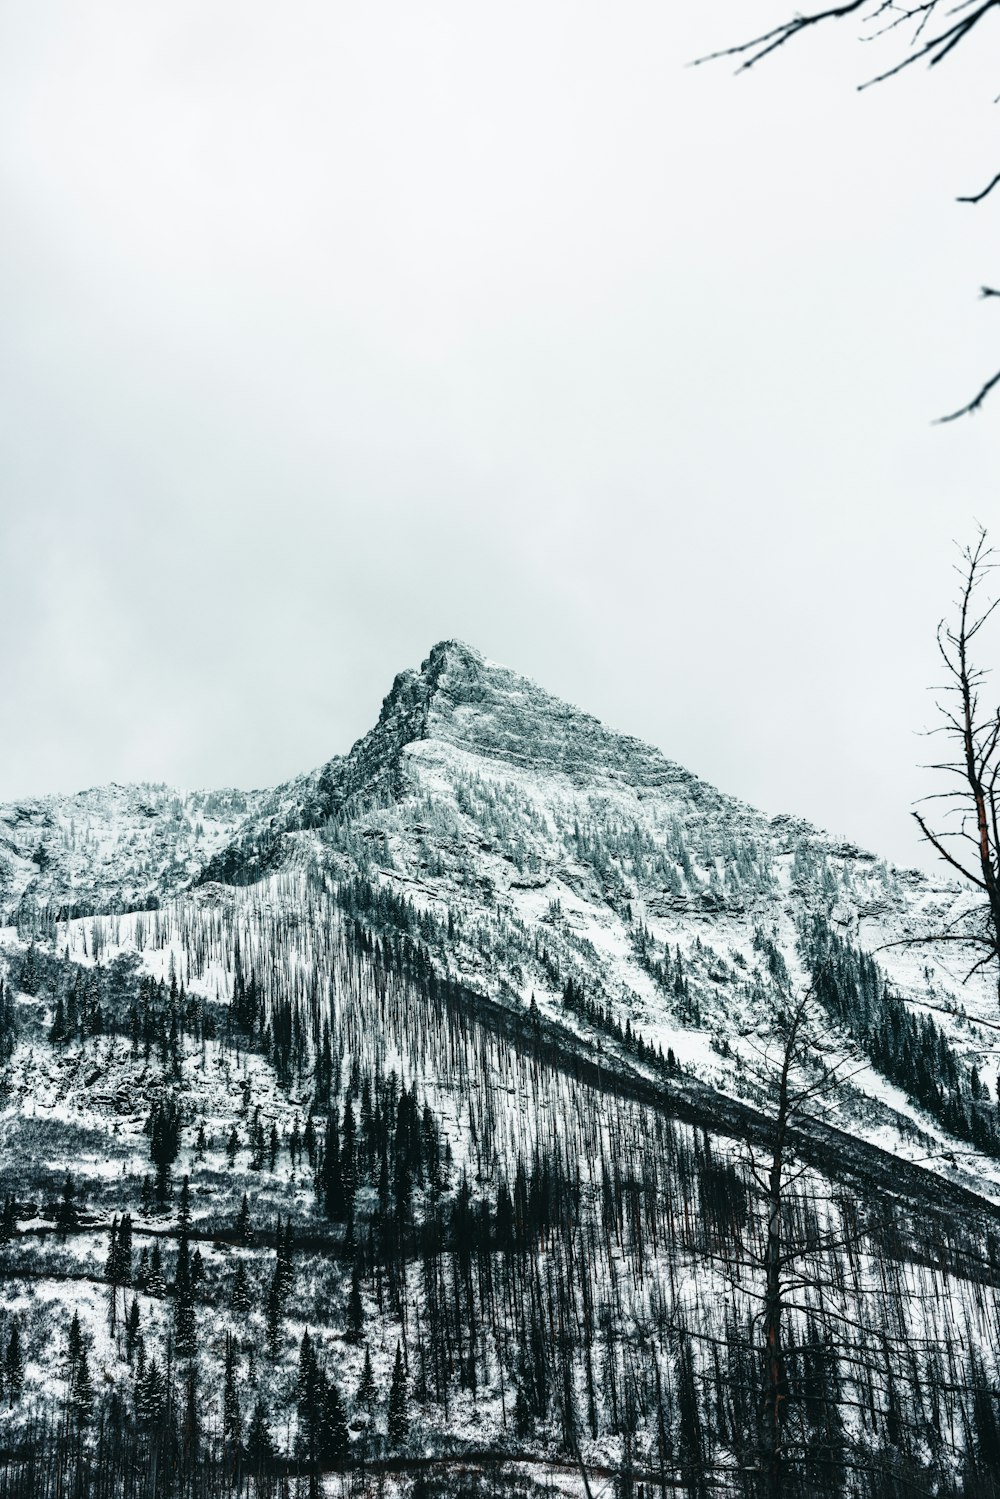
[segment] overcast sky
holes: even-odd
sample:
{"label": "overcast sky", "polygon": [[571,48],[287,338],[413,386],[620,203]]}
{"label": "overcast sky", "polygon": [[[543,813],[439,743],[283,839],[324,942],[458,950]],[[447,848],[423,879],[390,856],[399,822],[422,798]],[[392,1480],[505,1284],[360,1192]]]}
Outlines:
{"label": "overcast sky", "polygon": [[966,399],[1000,361],[1000,320],[975,292],[996,275],[997,201],[973,210],[953,203],[996,171],[994,84],[966,58],[859,95],[876,53],[832,32],[746,77],[686,63],[768,15],[764,5],[647,0],[363,1],[3,4],[0,8],[0,539],[5,627],[0,663],[0,799],[134,778],[195,785],[271,783],[341,752],[373,722],[394,673],[456,635],[768,811],[793,810],[910,864],[919,856],[907,809],[925,788],[934,626],[952,594],[951,543],[995,515],[1000,400],[975,420],[935,429],[929,419]]}

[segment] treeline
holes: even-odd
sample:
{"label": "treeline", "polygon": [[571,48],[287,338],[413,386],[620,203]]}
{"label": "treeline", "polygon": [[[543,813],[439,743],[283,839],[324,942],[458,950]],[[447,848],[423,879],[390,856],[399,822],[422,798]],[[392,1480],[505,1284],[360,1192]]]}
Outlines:
{"label": "treeline", "polygon": [[[563,991],[562,1000],[565,1009],[583,1019],[594,1028],[613,1038],[629,1054],[633,1055],[645,1064],[665,1074],[674,1074],[680,1070],[671,1047],[665,1055],[663,1049],[644,1039],[638,1029],[634,1030],[628,1016],[623,1027],[607,1001],[603,1004],[589,997],[583,983],[570,977],[566,981]],[[681,957],[678,949],[677,959],[680,966]]]}
{"label": "treeline", "polygon": [[216,1037],[228,1009],[197,994],[188,995],[172,969],[168,981],[143,974],[139,958],[133,953],[119,953],[109,964],[86,966],[32,943],[23,951],[9,954],[9,985],[27,995],[44,997],[52,1006],[49,1039],[56,1045],[76,1044],[100,1036],[128,1037],[134,1054],[148,1061],[155,1054],[163,1065],[179,1066],[181,1046],[187,1037],[200,1041]]}
{"label": "treeline", "polygon": [[884,1076],[937,1119],[950,1134],[995,1157],[1000,1157],[1000,1117],[976,1066],[967,1069],[958,1059],[945,1034],[930,1014],[915,1015],[892,988],[874,959],[833,931],[824,916],[816,913],[802,930],[801,948],[816,994],[830,1015],[858,1044]]}

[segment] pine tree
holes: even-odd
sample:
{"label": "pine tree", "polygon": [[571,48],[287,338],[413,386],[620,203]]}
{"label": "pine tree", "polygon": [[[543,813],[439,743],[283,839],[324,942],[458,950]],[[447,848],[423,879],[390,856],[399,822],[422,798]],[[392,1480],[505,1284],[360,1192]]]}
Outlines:
{"label": "pine tree", "polygon": [[277,1358],[281,1343],[282,1301],[280,1279],[276,1268],[269,1283],[265,1309],[268,1348],[272,1358]]}
{"label": "pine tree", "polygon": [[133,1229],[131,1216],[130,1212],[124,1212],[119,1225],[118,1248],[118,1260],[119,1284],[128,1288],[132,1283],[133,1265],[132,1261],[133,1251]]}
{"label": "pine tree", "polygon": [[300,1346],[297,1385],[297,1400],[299,1431],[299,1445],[303,1455],[311,1459],[315,1458],[319,1433],[319,1407],[322,1379],[312,1340],[307,1328],[303,1334]]}
{"label": "pine tree", "polygon": [[254,1406],[247,1433],[246,1446],[247,1457],[255,1472],[260,1473],[267,1469],[275,1455],[275,1447],[270,1428],[266,1406],[262,1397],[258,1396]]}
{"label": "pine tree", "polygon": [[336,1111],[332,1111],[329,1115],[321,1166],[316,1179],[318,1193],[323,1203],[324,1210],[329,1218],[336,1222],[343,1221],[346,1215],[346,1195],[342,1164],[339,1127]]}
{"label": "pine tree", "polygon": [[182,1181],[179,1197],[178,1212],[178,1228],[180,1236],[189,1237],[192,1219],[191,1215],[189,1177],[185,1174]]}
{"label": "pine tree", "polygon": [[237,1266],[230,1295],[230,1303],[233,1311],[241,1317],[245,1317],[251,1311],[252,1297],[249,1279],[245,1262],[241,1260]]}
{"label": "pine tree", "polygon": [[388,1435],[391,1446],[398,1447],[405,1442],[409,1429],[409,1421],[407,1391],[407,1378],[402,1353],[401,1344],[397,1340],[397,1349],[390,1391],[388,1407]]}
{"label": "pine tree", "polygon": [[144,1245],[140,1251],[136,1267],[134,1281],[137,1288],[146,1290],[150,1272],[150,1259],[148,1250]]}
{"label": "pine tree", "polygon": [[4,1360],[4,1383],[7,1393],[8,1401],[11,1406],[19,1402],[23,1391],[24,1375],[24,1364],[19,1327],[15,1320],[11,1328]]}
{"label": "pine tree", "polygon": [[141,1423],[150,1426],[155,1424],[162,1414],[165,1402],[164,1379],[159,1365],[154,1355],[141,1370],[137,1369],[136,1394],[135,1398],[136,1416]]}
{"label": "pine tree", "polygon": [[226,1340],[223,1399],[223,1418],[222,1422],[223,1438],[227,1445],[238,1448],[240,1442],[242,1427],[242,1417],[236,1381],[236,1354],[234,1340],[227,1332]]}
{"label": "pine tree", "polygon": [[125,1338],[126,1356],[130,1365],[134,1357],[140,1336],[140,1310],[137,1297],[133,1296],[126,1320],[125,1331]]}
{"label": "pine tree", "polygon": [[117,1295],[118,1218],[115,1214],[109,1233],[109,1247],[106,1261],[105,1274],[109,1283],[108,1302],[109,1328],[113,1336],[116,1327]]}
{"label": "pine tree", "polygon": [[356,1394],[356,1403],[371,1414],[377,1393],[371,1361],[369,1348],[366,1344],[364,1363]]}
{"label": "pine tree", "polygon": [[194,1277],[189,1246],[189,1236],[191,1221],[189,1183],[186,1174],[181,1185],[178,1220],[179,1230],[178,1250],[174,1283],[174,1323],[175,1345],[178,1355],[182,1358],[191,1358],[195,1349],[195,1333]]}
{"label": "pine tree", "polygon": [[79,1356],[71,1397],[73,1411],[77,1424],[81,1426],[87,1422],[92,1414],[95,1396],[86,1350],[81,1348]]}
{"label": "pine tree", "polygon": [[114,1334],[117,1323],[117,1310],[118,1290],[132,1283],[132,1228],[130,1214],[124,1213],[120,1223],[116,1215],[113,1221],[109,1236],[109,1246],[105,1272],[109,1285],[108,1298],[109,1329]]}
{"label": "pine tree", "polygon": [[166,1292],[166,1283],[163,1275],[161,1250],[158,1240],[154,1240],[150,1256],[150,1265],[146,1288],[150,1296],[163,1297]]}
{"label": "pine tree", "polygon": [[147,1125],[150,1141],[150,1159],[156,1167],[156,1195],[161,1204],[165,1202],[169,1191],[170,1169],[179,1154],[180,1142],[180,1110],[175,1098],[168,1096],[154,1100]]}
{"label": "pine tree", "polygon": [[194,1354],[196,1331],[194,1297],[191,1264],[187,1238],[185,1234],[180,1240],[174,1282],[174,1336],[177,1353],[182,1358],[189,1358]]}
{"label": "pine tree", "polygon": [[239,1212],[234,1226],[237,1242],[244,1247],[253,1245],[254,1239],[248,1194],[244,1192]]}
{"label": "pine tree", "polygon": [[347,1308],[347,1341],[355,1345],[361,1342],[364,1323],[363,1307],[361,1294],[359,1266],[356,1258],[352,1268],[352,1279]]}
{"label": "pine tree", "polygon": [[323,1431],[322,1456],[325,1461],[338,1465],[346,1461],[349,1450],[349,1436],[345,1412],[338,1388],[332,1380],[326,1380],[323,1395]]}
{"label": "pine tree", "polygon": [[66,1375],[68,1394],[72,1395],[81,1356],[84,1350],[82,1331],[78,1313],[74,1311],[70,1324],[67,1336]]}
{"label": "pine tree", "polygon": [[49,1040],[54,1044],[59,1044],[69,1039],[66,1023],[65,1008],[61,993],[57,998],[54,1009],[52,1022],[49,1031]]}
{"label": "pine tree", "polygon": [[63,1184],[60,1203],[56,1213],[55,1226],[60,1235],[63,1239],[78,1226],[79,1217],[76,1201],[76,1189],[71,1177],[67,1172]]}
{"label": "pine tree", "polygon": [[283,1229],[279,1214],[276,1233],[276,1261],[275,1272],[282,1304],[286,1301],[293,1288],[294,1278],[293,1251],[294,1247],[291,1220],[287,1220]]}
{"label": "pine tree", "polygon": [[194,1459],[198,1449],[201,1431],[201,1414],[198,1381],[198,1365],[193,1359],[188,1366],[185,1377],[185,1402],[183,1422],[183,1435],[185,1449],[190,1459]]}

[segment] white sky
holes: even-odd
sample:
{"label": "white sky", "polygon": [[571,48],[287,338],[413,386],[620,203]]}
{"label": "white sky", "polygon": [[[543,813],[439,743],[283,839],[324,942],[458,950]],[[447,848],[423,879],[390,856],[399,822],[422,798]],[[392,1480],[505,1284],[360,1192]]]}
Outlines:
{"label": "white sky", "polygon": [[919,857],[907,807],[925,788],[934,626],[951,593],[950,542],[995,515],[1000,396],[975,420],[935,429],[929,419],[963,401],[1000,362],[1000,307],[976,301],[979,283],[995,279],[999,195],[976,210],[953,203],[1000,168],[989,61],[966,58],[859,95],[880,54],[832,31],[744,77],[687,61],[769,19],[765,5],[593,0],[237,3],[2,3],[0,7],[0,544],[6,646],[0,654],[0,798],[135,778],[189,784],[268,784],[342,751],[372,723],[394,673],[456,635],[767,810],[794,810],[908,863]]}

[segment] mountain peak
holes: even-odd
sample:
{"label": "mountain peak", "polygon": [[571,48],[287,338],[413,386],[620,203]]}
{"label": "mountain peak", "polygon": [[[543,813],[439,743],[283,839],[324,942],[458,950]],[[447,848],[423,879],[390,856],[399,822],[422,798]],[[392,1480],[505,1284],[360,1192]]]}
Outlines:
{"label": "mountain peak", "polygon": [[467,668],[483,667],[486,663],[483,654],[474,647],[456,638],[449,638],[437,642],[431,649],[420,669],[421,673],[436,670],[452,665],[460,665]]}
{"label": "mountain peak", "polygon": [[447,678],[453,689],[463,683],[467,689],[480,678],[486,663],[482,654],[462,641],[447,639],[436,643],[418,669],[407,669],[397,674],[390,690],[383,702],[379,719],[380,726],[404,716],[412,719],[415,714],[419,722],[413,722],[413,738],[425,737],[427,714],[433,699]]}

